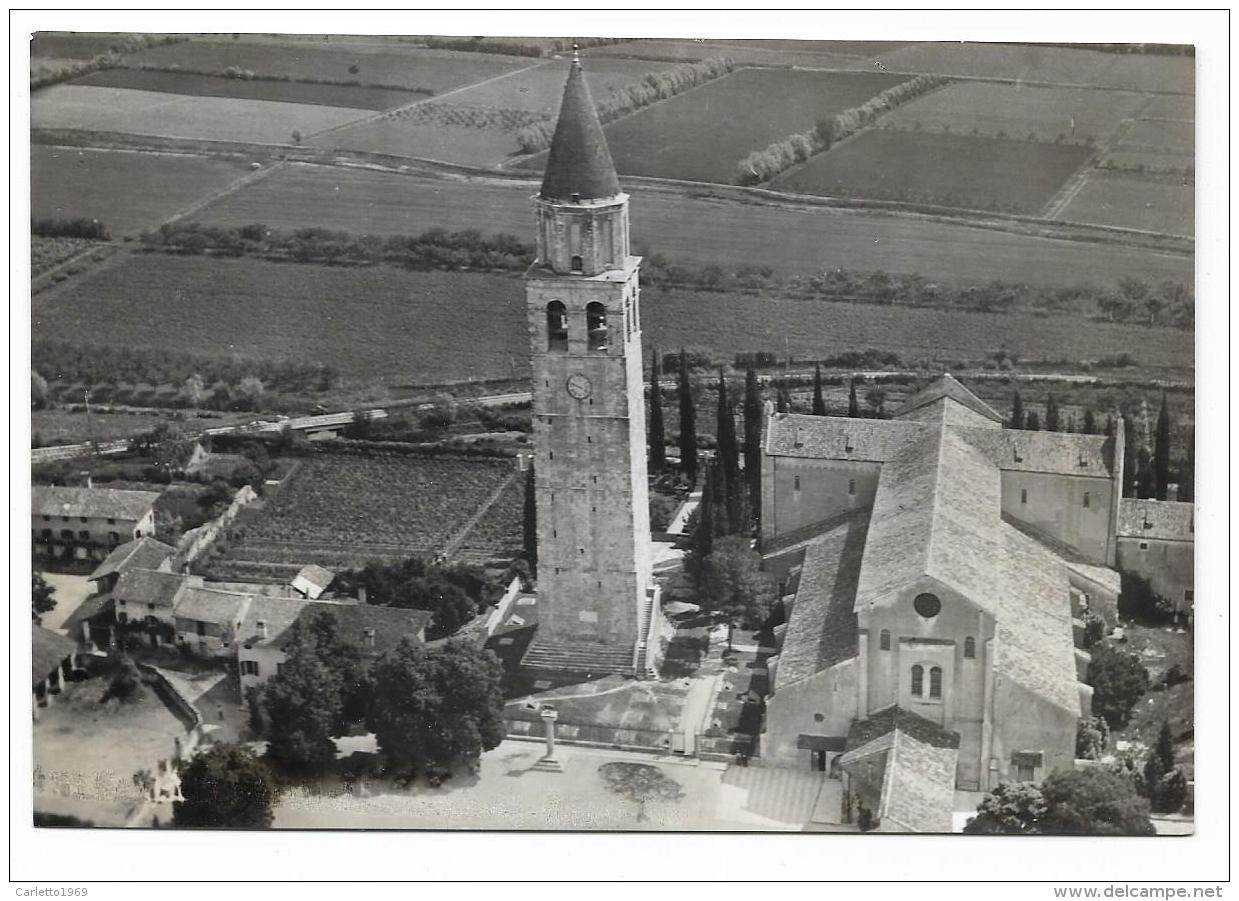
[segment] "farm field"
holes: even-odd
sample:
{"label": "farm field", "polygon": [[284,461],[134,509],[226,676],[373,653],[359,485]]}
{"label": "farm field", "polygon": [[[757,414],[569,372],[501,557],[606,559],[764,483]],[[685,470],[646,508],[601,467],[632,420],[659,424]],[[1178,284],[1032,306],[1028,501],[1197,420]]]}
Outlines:
{"label": "farm field", "polygon": [[1083,187],[1058,217],[1066,220],[1190,236],[1194,234],[1194,185],[1167,178],[1162,179],[1097,172],[1091,172]]}
{"label": "farm field", "polygon": [[[787,42],[759,40],[676,41],[672,40],[644,40],[607,47],[593,48],[588,52],[591,60],[606,56],[673,60],[677,62],[697,61],[714,55],[728,55],[739,65],[782,67],[798,66],[808,68],[853,69],[863,70],[872,68],[872,58],[852,45],[865,46],[871,42],[827,42],[824,48],[820,42]],[[796,47],[774,46],[784,44],[801,44]]]}
{"label": "farm field", "polygon": [[78,238],[61,238],[43,237],[35,235],[31,237],[31,275],[38,275],[54,267],[62,262],[94,245],[95,241]]}
{"label": "farm field", "polygon": [[946,206],[1029,214],[1036,214],[1064,183],[1090,156],[1091,151],[1085,147],[956,135],[904,132],[877,129],[866,131],[772,180],[768,185],[776,191],[930,203]]}
{"label": "farm field", "polygon": [[1084,49],[1008,44],[962,43],[920,43],[882,54],[879,59],[885,69],[893,71],[1007,79],[1016,81],[1089,86],[1127,90],[1190,94],[1194,91],[1194,59],[1190,57],[1112,53]]}
{"label": "farm field", "polygon": [[59,84],[34,93],[31,104],[31,128],[112,131],[180,138],[282,144],[291,143],[293,130],[309,134],[361,118],[366,111],[308,104],[212,97],[187,96],[147,91]]}
{"label": "farm field", "polygon": [[1155,119],[1174,119],[1194,121],[1195,117],[1195,97],[1191,95],[1159,95],[1152,98],[1143,114],[1146,118]]}
{"label": "farm field", "polygon": [[[766,264],[787,275],[837,267],[919,273],[932,280],[986,281],[996,279],[1063,285],[1085,282],[1112,282],[1125,275],[1191,280],[1191,257],[1109,245],[1032,237],[950,223],[857,210],[770,206],[724,201],[630,186],[634,252],[656,251],[674,262],[697,265]],[[284,229],[318,226],[371,234],[416,234],[435,226],[453,230],[469,228],[528,237],[535,182],[456,181],[305,165],[292,165],[200,211],[194,219],[214,224],[238,226],[258,222]]]}
{"label": "farm field", "polygon": [[457,550],[456,557],[471,562],[485,563],[495,559],[507,559],[520,552],[523,546],[525,478],[523,473],[516,473],[495,502],[480,518],[466,536]]}
{"label": "farm field", "polygon": [[[734,184],[737,165],[745,156],[793,133],[810,130],[818,120],[862,104],[885,89],[905,81],[904,77],[877,73],[834,73],[764,69],[743,69],[613,122],[604,128],[617,171],[621,174]],[[521,164],[522,168],[540,169],[545,166],[545,152]],[[771,97],[781,98],[778,104],[768,102]]]}
{"label": "farm field", "polygon": [[[39,439],[32,446],[78,443],[92,439],[100,441],[118,440],[154,428],[163,418],[155,416],[129,413],[94,413],[89,417],[85,414],[52,409],[31,411],[31,433]],[[83,395],[79,392],[73,400],[80,402]]]}
{"label": "farm field", "polygon": [[31,182],[32,216],[37,219],[97,219],[103,223],[113,238],[153,226],[201,199],[221,190],[245,175],[248,170],[243,162],[213,158],[33,145],[31,149]]}
{"label": "farm field", "polygon": [[360,566],[373,556],[433,556],[466,524],[470,516],[512,475],[515,461],[508,459],[369,453],[363,455],[320,453],[306,459],[247,524],[242,542],[227,548],[226,560],[291,564],[315,562],[334,565],[350,562]]}
{"label": "farm field", "polygon": [[119,88],[181,95],[299,103],[362,110],[383,110],[409,103],[423,96],[412,92],[369,87],[291,82],[247,80],[226,77],[166,71],[113,68],[98,71],[74,80],[71,84],[79,86]]}
{"label": "farm field", "polygon": [[1181,154],[1190,155],[1194,153],[1194,121],[1144,119],[1137,122],[1123,135],[1117,145],[1120,150],[1137,150],[1147,152]]}
{"label": "farm field", "polygon": [[[529,372],[522,286],[519,278],[475,273],[413,272],[386,267],[342,268],[251,260],[153,255],[133,255],[34,298],[33,335],[89,342],[111,342],[323,362],[338,367],[348,381],[393,386],[488,378],[520,378]],[[785,349],[802,357],[820,357],[859,347],[897,350],[906,357],[980,358],[1005,344],[1029,358],[1084,360],[1137,349],[1140,365],[1190,367],[1194,358],[1191,332],[1093,321],[1076,316],[976,313],[792,299],[775,296],[729,295],[648,287],[644,291],[645,341],[663,347],[700,346],[728,359],[739,351]]]}
{"label": "farm field", "polygon": [[531,65],[531,60],[518,57],[400,47],[391,43],[375,44],[346,43],[339,47],[329,42],[310,44],[304,41],[265,42],[192,40],[187,42],[147,49],[126,57],[126,62],[135,65],[179,66],[184,70],[221,71],[230,66],[251,70],[260,75],[287,77],[297,80],[355,81],[414,89],[423,89],[439,93]]}
{"label": "farm field", "polygon": [[1102,141],[1112,134],[1123,119],[1133,116],[1151,99],[1148,95],[1131,92],[1000,84],[983,82],[957,82],[923,96],[885,115],[881,121],[903,128],[920,128],[926,131],[941,131],[945,125],[956,134],[969,134],[976,130],[980,135],[995,137],[1001,132],[1006,137],[1023,139],[1031,134],[1044,141]]}
{"label": "farm field", "polygon": [[463,116],[473,108],[441,107],[442,116],[422,111],[422,107],[414,107],[406,111],[409,115],[389,116],[331,132],[308,142],[313,146],[436,160],[471,166],[486,167],[495,165],[518,150],[513,129],[498,127],[474,127],[446,124],[446,120],[454,113]]}
{"label": "farm field", "polygon": [[33,35],[30,45],[32,67],[36,67],[41,63],[54,62],[58,63],[89,60],[98,55],[108,53],[114,45],[121,43],[128,35],[120,33],[86,33],[40,32]]}

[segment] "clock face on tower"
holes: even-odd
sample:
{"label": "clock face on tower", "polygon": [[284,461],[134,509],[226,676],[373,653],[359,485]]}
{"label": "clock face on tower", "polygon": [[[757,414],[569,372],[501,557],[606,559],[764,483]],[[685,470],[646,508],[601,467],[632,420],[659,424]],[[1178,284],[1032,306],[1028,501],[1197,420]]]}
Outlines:
{"label": "clock face on tower", "polygon": [[592,386],[588,377],[583,374],[576,373],[569,376],[566,383],[566,388],[569,394],[574,398],[578,400],[583,400],[589,397],[592,390]]}

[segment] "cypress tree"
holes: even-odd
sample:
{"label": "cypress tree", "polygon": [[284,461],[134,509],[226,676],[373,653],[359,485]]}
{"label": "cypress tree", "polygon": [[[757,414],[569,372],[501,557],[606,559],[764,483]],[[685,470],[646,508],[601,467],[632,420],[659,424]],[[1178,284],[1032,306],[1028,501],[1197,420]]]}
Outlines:
{"label": "cypress tree", "polygon": [[1083,415],[1082,433],[1091,435],[1096,433],[1096,424],[1095,417],[1091,409],[1086,409]]}
{"label": "cypress tree", "polygon": [[746,480],[748,484],[748,504],[754,516],[760,517],[761,503],[761,435],[764,410],[761,391],[755,370],[750,367],[746,372],[744,411],[744,464]]}
{"label": "cypress tree", "polygon": [[656,474],[662,471],[666,464],[666,440],[659,379],[658,355],[656,347],[653,351],[652,379],[650,393],[649,462],[651,472]]}
{"label": "cypress tree", "polygon": [[534,467],[531,459],[526,475],[523,514],[523,544],[525,556],[530,568],[531,573],[536,574],[538,553],[535,483]]}
{"label": "cypress tree", "polygon": [[692,394],[687,355],[682,347],[680,352],[678,389],[679,395],[680,437],[679,441],[682,469],[690,483],[695,483],[698,475],[698,456],[696,432],[696,416],[695,405]]}
{"label": "cypress tree", "polygon": [[696,513],[697,522],[690,543],[690,558],[687,562],[690,573],[700,580],[702,565],[712,551],[715,528],[714,504],[711,489],[709,484],[712,480],[711,466],[707,468],[703,476],[702,494]]}
{"label": "cypress tree", "polygon": [[1159,759],[1164,773],[1168,773],[1174,770],[1176,764],[1173,738],[1169,723],[1164,721],[1159,731],[1155,747],[1155,754]]}
{"label": "cypress tree", "polygon": [[1030,410],[1027,414],[1025,420],[1025,430],[1036,431],[1040,429],[1040,425],[1039,418],[1035,410]]}
{"label": "cypress tree", "polygon": [[1017,389],[1014,393],[1011,418],[1009,427],[1012,429],[1023,429],[1025,426],[1025,417],[1022,400],[1020,393]]}
{"label": "cypress tree", "polygon": [[1142,499],[1154,499],[1157,488],[1156,476],[1152,456],[1146,448],[1140,448],[1137,455],[1136,496]]}
{"label": "cypress tree", "polygon": [[1059,416],[1059,407],[1051,391],[1048,395],[1045,411],[1045,430],[1053,432],[1058,431],[1060,427]]}
{"label": "cypress tree", "polygon": [[848,418],[860,418],[860,407],[856,391],[855,379],[853,376],[849,381]]}
{"label": "cypress tree", "polygon": [[740,532],[746,529],[744,505],[745,486],[739,472],[739,451],[732,407],[729,399],[723,371],[720,367],[718,395],[718,454],[723,467],[724,485],[729,532]]}
{"label": "cypress tree", "polygon": [[1170,480],[1170,457],[1171,425],[1168,404],[1167,394],[1164,390],[1161,406],[1156,423],[1153,457],[1153,463],[1155,482],[1155,497],[1160,500],[1167,500],[1167,486]]}
{"label": "cypress tree", "polygon": [[1140,448],[1137,441],[1135,417],[1127,416],[1122,419],[1125,437],[1124,472],[1125,483],[1123,496],[1130,497],[1137,496],[1136,488],[1139,477],[1139,454]]}
{"label": "cypress tree", "polygon": [[1194,498],[1194,430],[1189,442],[1188,455],[1180,462],[1179,479],[1179,500],[1191,502]]}
{"label": "cypress tree", "polygon": [[815,375],[812,408],[813,415],[821,416],[825,416],[827,413],[822,393],[821,367],[820,363],[815,365]]}
{"label": "cypress tree", "polygon": [[711,499],[712,521],[713,528],[712,533],[714,537],[720,537],[730,533],[730,526],[726,504],[727,500],[726,481],[724,473],[720,463],[716,459],[710,466],[708,472],[706,490]]}

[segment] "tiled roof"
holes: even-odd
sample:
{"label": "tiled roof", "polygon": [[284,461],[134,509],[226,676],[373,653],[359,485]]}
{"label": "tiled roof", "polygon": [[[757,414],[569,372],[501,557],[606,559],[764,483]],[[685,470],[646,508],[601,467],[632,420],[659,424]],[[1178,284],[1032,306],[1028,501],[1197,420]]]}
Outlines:
{"label": "tiled roof", "polygon": [[1110,437],[1072,433],[978,428],[956,428],[957,432],[1002,470],[1052,473],[1057,474],[1110,478],[1112,474],[1114,441]]}
{"label": "tiled roof", "polygon": [[77,644],[68,638],[35,623],[32,627],[32,663],[33,683],[39,683],[48,677],[63,660],[76,650]]}
{"label": "tiled roof", "polygon": [[1118,533],[1119,537],[1194,542],[1194,506],[1192,502],[1160,501],[1147,499],[1123,498],[1120,502],[1118,522]]}
{"label": "tiled roof", "polygon": [[1121,578],[1118,572],[1084,555],[1077,549],[1004,512],[1003,521],[1040,544],[1053,554],[1066,569],[1117,594],[1121,589]]}
{"label": "tiled roof", "polygon": [[112,593],[115,600],[142,605],[153,604],[157,607],[172,608],[177,594],[185,580],[180,574],[143,569],[131,569],[122,573]]}
{"label": "tiled roof", "polygon": [[897,730],[905,733],[921,742],[935,747],[955,749],[959,748],[960,738],[958,733],[948,730],[917,714],[897,706],[890,706],[874,713],[865,719],[854,721],[848,733],[847,747],[849,752],[863,750],[872,742]]}
{"label": "tiled roof", "polygon": [[121,573],[133,569],[156,570],[166,559],[176,553],[175,548],[146,536],[118,545],[90,576],[89,580],[98,580],[115,573]]}
{"label": "tiled roof", "polygon": [[302,568],[297,574],[297,578],[301,578],[318,587],[324,589],[328,587],[335,578],[335,574],[330,570],[315,564],[311,564]]}
{"label": "tiled roof", "polygon": [[159,498],[160,493],[151,492],[113,489],[49,486],[32,486],[32,515],[101,518],[112,518],[137,521],[142,518]]}
{"label": "tiled roof", "polygon": [[811,676],[857,653],[857,624],[853,605],[868,526],[868,510],[860,510],[850,514],[832,528],[807,545],[788,629],[780,652],[777,679],[780,687]]}
{"label": "tiled roof", "polygon": [[[306,625],[320,613],[329,613],[336,618],[339,638],[344,642],[356,645],[371,653],[381,654],[394,648],[406,637],[416,641],[419,633],[429,627],[434,616],[428,611],[363,604],[336,604],[328,602],[307,602],[295,620]],[[277,647],[284,647],[291,638],[291,628],[286,630],[271,643]],[[366,644],[367,630],[373,630],[374,644]]]}
{"label": "tiled roof", "polygon": [[[299,596],[261,596],[251,596],[251,602],[238,637],[246,647],[274,644],[287,631],[311,602]],[[266,638],[260,638],[258,625],[259,621],[266,624]]]}
{"label": "tiled roof", "polygon": [[995,641],[995,670],[1043,698],[1078,716],[1080,711],[1071,616],[1070,585],[1066,566],[1046,547],[1005,521],[1002,525],[1003,545],[994,568],[996,593],[1002,598]]}
{"label": "tiled roof", "polygon": [[234,623],[243,618],[251,599],[249,595],[194,586],[186,586],[177,599],[173,612],[177,618],[224,625]]}
{"label": "tiled roof", "polygon": [[613,161],[579,60],[574,60],[566,82],[558,119],[551,145],[540,194],[541,198],[566,201],[578,197],[583,200],[608,198],[620,194],[620,188]]}
{"label": "tiled roof", "polygon": [[877,815],[881,832],[952,833],[955,786],[958,752],[955,748],[937,746],[920,740],[901,730],[896,733],[887,763],[882,792]]}
{"label": "tiled roof", "polygon": [[1002,416],[987,404],[982,401],[952,376],[947,373],[908,399],[892,416],[896,419],[907,417],[917,411],[935,404],[939,405],[938,417],[948,418],[949,405],[944,401],[950,401],[960,405],[987,419],[999,424],[1003,422]]}
{"label": "tiled roof", "polygon": [[765,450],[767,454],[774,456],[871,462],[884,462],[894,457],[901,449],[924,433],[927,427],[919,423],[782,413],[777,413],[770,418],[767,425]]}

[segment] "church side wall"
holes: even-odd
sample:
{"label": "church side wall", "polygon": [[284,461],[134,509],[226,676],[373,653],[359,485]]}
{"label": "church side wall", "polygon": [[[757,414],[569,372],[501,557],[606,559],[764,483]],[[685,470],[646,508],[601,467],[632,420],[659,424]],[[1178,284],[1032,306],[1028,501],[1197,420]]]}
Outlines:
{"label": "church side wall", "polygon": [[879,463],[823,460],[765,456],[762,465],[770,470],[770,478],[763,471],[763,535],[769,538],[827,519],[854,509],[870,506],[876,493],[880,468]]}
{"label": "church side wall", "polygon": [[1021,751],[1042,752],[1043,764],[1033,772],[1033,781],[1039,781],[1056,770],[1074,768],[1076,726],[1078,718],[1060,707],[1049,703],[1006,677],[998,676],[995,680],[993,704],[995,712],[993,723],[989,785],[982,788],[994,788],[999,782],[1013,780],[1018,776],[1011,755]]}
{"label": "church side wall", "polygon": [[[1109,478],[1004,470],[1001,475],[1003,512],[1069,545],[1096,562],[1105,564],[1110,537],[1113,484]],[[1083,505],[1088,494],[1088,507]]]}
{"label": "church side wall", "polygon": [[812,676],[787,686],[780,686],[767,703],[765,732],[762,739],[762,759],[769,764],[809,768],[810,751],[796,748],[798,737],[802,734],[843,738],[847,736],[852,720],[858,716],[856,707],[858,672],[858,658],[849,658]]}
{"label": "church side wall", "polygon": [[[1194,543],[1190,542],[1120,537],[1117,544],[1118,567],[1121,571],[1131,573],[1148,580],[1154,591],[1174,604],[1176,612],[1185,609],[1185,591],[1194,590]],[[1146,549],[1141,549],[1141,543],[1148,545]]]}

